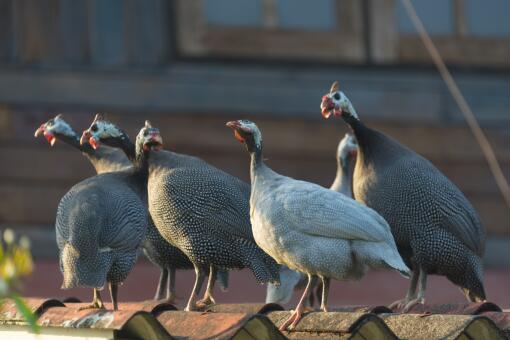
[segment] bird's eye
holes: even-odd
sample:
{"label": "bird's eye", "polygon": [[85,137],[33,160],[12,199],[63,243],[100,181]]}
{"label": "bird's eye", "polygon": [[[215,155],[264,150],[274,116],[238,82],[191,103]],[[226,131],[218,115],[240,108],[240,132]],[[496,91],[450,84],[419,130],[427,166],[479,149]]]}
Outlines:
{"label": "bird's eye", "polygon": [[340,100],[340,95],[337,91],[333,96],[334,99],[336,100]]}
{"label": "bird's eye", "polygon": [[93,125],[91,128],[91,129],[93,132],[97,132],[98,128],[97,129],[97,125]]}

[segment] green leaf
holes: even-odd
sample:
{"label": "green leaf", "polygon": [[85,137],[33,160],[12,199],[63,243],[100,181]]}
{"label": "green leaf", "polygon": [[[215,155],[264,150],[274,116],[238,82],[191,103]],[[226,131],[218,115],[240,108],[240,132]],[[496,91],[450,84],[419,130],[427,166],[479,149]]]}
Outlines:
{"label": "green leaf", "polygon": [[36,318],[34,314],[26,304],[24,300],[18,295],[16,294],[12,294],[11,297],[14,301],[16,305],[18,310],[23,316],[32,329],[33,332],[38,333],[39,331],[39,326],[36,322]]}

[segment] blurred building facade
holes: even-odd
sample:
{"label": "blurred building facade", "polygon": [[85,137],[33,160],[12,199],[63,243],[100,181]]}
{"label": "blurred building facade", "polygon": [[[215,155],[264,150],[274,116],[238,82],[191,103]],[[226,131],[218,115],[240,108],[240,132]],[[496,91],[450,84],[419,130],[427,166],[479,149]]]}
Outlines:
{"label": "blurred building facade", "polygon": [[[258,122],[264,135],[265,153],[272,167],[288,175],[329,186],[335,176],[335,147],[347,129],[341,122],[322,121],[319,108],[320,98],[337,79],[364,121],[396,138],[428,158],[449,176],[463,191],[479,211],[496,248],[499,240],[510,236],[510,211],[504,202],[480,150],[437,72],[399,1],[385,0],[182,0],[178,1],[156,0],[0,0],[0,191],[0,228],[9,226],[33,237],[37,255],[56,255],[53,227],[56,208],[60,197],[76,182],[94,173],[92,169],[78,152],[58,142],[52,150],[43,140],[34,140],[33,133],[40,123],[61,112],[77,131],[86,129],[95,112],[108,112],[110,118],[134,136],[146,118],[161,129],[167,149],[199,156],[215,165],[246,180],[248,176],[248,156],[223,125],[229,119],[248,118]],[[506,174],[510,174],[510,45],[509,2],[505,0],[414,0],[414,4],[493,145]],[[499,263],[501,256],[488,254],[491,263]]]}

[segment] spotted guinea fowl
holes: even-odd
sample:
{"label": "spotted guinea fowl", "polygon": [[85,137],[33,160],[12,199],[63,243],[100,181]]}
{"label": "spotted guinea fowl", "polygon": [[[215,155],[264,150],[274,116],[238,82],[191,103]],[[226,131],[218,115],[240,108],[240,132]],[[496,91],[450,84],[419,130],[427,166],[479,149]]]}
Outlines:
{"label": "spotted guinea fowl", "polygon": [[262,137],[258,128],[252,121],[239,120],[226,123],[235,131],[235,137],[245,144],[251,156],[250,176],[251,180],[250,215],[255,240],[259,246],[279,263],[308,276],[308,284],[294,313],[280,328],[284,331],[289,325],[294,326],[300,320],[304,306],[304,300],[311,288],[312,277],[317,276],[321,279],[323,286],[321,309],[327,311],[326,305],[328,296],[330,278],[341,280],[361,278],[367,267],[378,268],[392,268],[406,275],[410,272],[399,255],[388,225],[384,219],[373,210],[344,195],[312,183],[293,179],[276,173],[265,164],[262,157]]}
{"label": "spotted guinea fowl", "polygon": [[[184,252],[195,266],[196,280],[186,310],[195,309],[195,301],[208,269],[209,280],[202,304],[214,303],[212,290],[217,271],[248,267],[252,270],[259,282],[269,282],[278,280],[278,267],[274,260],[262,251],[254,242],[250,224],[248,203],[250,187],[236,178],[227,174],[197,158],[162,150],[157,152],[151,149],[138,149],[136,154],[126,133],[110,122],[100,119],[94,121],[90,128],[84,132],[85,139],[89,139],[94,144],[100,141],[108,145],[121,148],[131,158],[148,159],[149,166],[148,187],[149,210],[157,228],[163,237]],[[141,129],[137,138],[141,138],[146,134],[159,135],[159,131],[146,122],[146,126]]]}
{"label": "spotted guinea fowl", "polygon": [[[35,138],[43,134],[52,147],[57,139],[62,141],[81,151],[90,161],[98,174],[108,172],[112,172],[129,168],[133,165],[121,150],[107,146],[95,149],[88,143],[80,144],[80,138],[68,123],[64,119],[61,114],[59,114],[41,125],[35,132]],[[147,227],[146,238],[142,245],[142,249],[146,257],[154,264],[159,267],[161,272],[155,296],[155,299],[159,300],[165,298],[168,302],[172,302],[175,298],[175,275],[176,269],[192,269],[193,266],[186,256],[178,249],[169,244],[159,233],[149,216],[149,222]]]}
{"label": "spotted guinea fowl", "polygon": [[62,287],[65,289],[80,286],[90,287],[94,289],[94,298],[89,308],[105,308],[99,292],[108,281],[114,309],[118,309],[117,295],[118,287],[127,277],[135,263],[146,232],[147,216],[146,204],[140,200],[140,193],[143,189],[132,181],[133,169],[119,171],[101,174],[87,179],[75,185],[64,195],[58,206],[56,220],[56,229],[57,243],[60,255],[60,267],[64,277]]}
{"label": "spotted guinea fowl", "polygon": [[427,274],[444,275],[452,282],[460,287],[471,302],[485,300],[482,259],[484,251],[485,231],[477,213],[459,189],[430,162],[410,149],[380,132],[370,128],[362,123],[350,101],[334,82],[330,92],[323,96],[321,104],[322,115],[327,118],[332,114],[343,119],[353,130],[359,145],[358,157],[353,178],[354,197],[380,213],[389,223],[400,253],[413,272],[409,289],[405,298],[394,303],[391,307],[402,308],[406,311],[417,303],[424,303]]}
{"label": "spotted guinea fowl", "polygon": [[[337,171],[335,179],[330,189],[352,198],[352,165],[357,153],[357,144],[355,139],[352,134],[347,133],[338,145],[336,157],[337,163]],[[306,287],[307,276],[292,270],[285,266],[281,266],[280,271],[280,281],[282,283],[278,286],[272,284],[268,284],[266,295],[266,303],[288,303],[290,300],[294,291]],[[315,299],[314,294],[314,290],[316,290],[317,300],[320,300],[321,292],[320,294],[321,285],[317,286],[317,280],[314,276],[311,286],[310,293],[307,300],[311,308],[313,308]]]}

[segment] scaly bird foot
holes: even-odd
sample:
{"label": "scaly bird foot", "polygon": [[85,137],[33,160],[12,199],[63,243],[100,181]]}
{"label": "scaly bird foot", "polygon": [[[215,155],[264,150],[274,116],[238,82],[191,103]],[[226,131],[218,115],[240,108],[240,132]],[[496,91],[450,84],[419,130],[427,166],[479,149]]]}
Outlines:
{"label": "scaly bird foot", "polygon": [[106,309],[103,303],[101,302],[94,302],[90,304],[85,306],[80,307],[78,310],[94,309]]}
{"label": "scaly bird foot", "polygon": [[285,321],[285,323],[278,329],[281,331],[285,331],[294,329],[298,322],[301,320],[303,311],[300,309],[296,309],[289,319]]}
{"label": "scaly bird foot", "polygon": [[418,304],[422,304],[422,306],[425,302],[425,300],[422,296],[422,298],[418,298],[410,300],[404,307],[402,310],[403,313],[407,313],[411,308]]}
{"label": "scaly bird foot", "polygon": [[192,305],[187,305],[184,309],[184,311],[188,312],[192,311],[196,311],[197,310],[197,306],[194,304]]}
{"label": "scaly bird foot", "polygon": [[198,301],[197,302],[196,304],[197,308],[202,309],[203,309],[212,305],[216,304],[216,303],[213,297],[209,295]]}
{"label": "scaly bird foot", "polygon": [[403,299],[401,299],[394,302],[389,305],[388,308],[392,310],[400,310],[404,308],[409,302],[412,299],[405,298]]}

